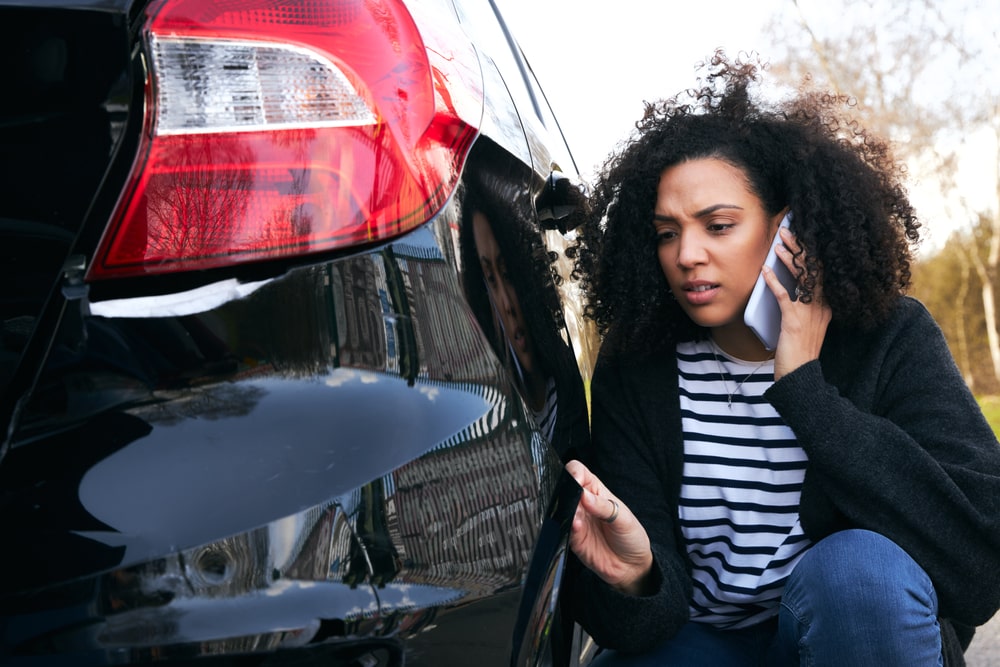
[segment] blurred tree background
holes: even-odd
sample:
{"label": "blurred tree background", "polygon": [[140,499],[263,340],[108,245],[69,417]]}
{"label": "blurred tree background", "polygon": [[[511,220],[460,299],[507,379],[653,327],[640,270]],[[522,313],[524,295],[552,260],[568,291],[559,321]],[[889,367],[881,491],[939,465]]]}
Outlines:
{"label": "blurred tree background", "polygon": [[785,87],[815,86],[847,95],[855,100],[854,115],[863,126],[893,141],[897,156],[909,169],[909,191],[925,229],[911,293],[925,303],[943,329],[954,356],[971,388],[979,395],[1000,394],[1000,318],[997,301],[1000,288],[1000,14],[994,0],[844,0],[835,4],[814,0],[792,0],[767,23],[775,43],[785,45],[785,54],[774,54],[769,76]]}

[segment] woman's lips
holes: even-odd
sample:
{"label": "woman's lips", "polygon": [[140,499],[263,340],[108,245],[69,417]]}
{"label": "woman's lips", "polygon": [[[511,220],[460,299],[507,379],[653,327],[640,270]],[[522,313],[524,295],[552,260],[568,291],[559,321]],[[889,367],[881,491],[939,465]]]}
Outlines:
{"label": "woman's lips", "polygon": [[686,283],[683,287],[683,293],[687,301],[693,305],[703,305],[712,301],[719,290],[719,285],[712,283]]}
{"label": "woman's lips", "polygon": [[524,329],[520,326],[513,326],[513,334],[511,337],[511,342],[522,352],[527,350],[528,344],[527,338],[525,335]]}

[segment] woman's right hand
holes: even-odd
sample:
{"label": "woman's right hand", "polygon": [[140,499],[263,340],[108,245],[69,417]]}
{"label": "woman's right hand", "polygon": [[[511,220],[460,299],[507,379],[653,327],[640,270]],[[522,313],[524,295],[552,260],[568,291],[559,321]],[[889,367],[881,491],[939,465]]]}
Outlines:
{"label": "woman's right hand", "polygon": [[644,528],[626,505],[609,491],[600,480],[582,463],[574,460],[567,463],[566,469],[582,488],[583,492],[572,523],[570,546],[581,562],[608,584],[627,594],[640,595],[648,593],[647,585],[653,562],[649,538]]}
{"label": "woman's right hand", "polygon": [[[832,311],[824,301],[821,278],[816,285],[809,303],[793,300],[769,267],[763,267],[765,281],[777,300],[781,311],[781,329],[775,354],[774,367],[775,382],[803,365],[818,358],[832,317]],[[788,228],[780,228],[781,242],[775,250],[794,276],[799,270],[795,263],[797,256],[800,263],[804,263],[804,253],[794,234]]]}

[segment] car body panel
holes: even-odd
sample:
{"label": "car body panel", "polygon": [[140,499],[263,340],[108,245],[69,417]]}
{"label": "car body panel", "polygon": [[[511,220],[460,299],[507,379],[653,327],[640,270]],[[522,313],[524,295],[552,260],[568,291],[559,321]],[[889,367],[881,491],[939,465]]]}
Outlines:
{"label": "car body panel", "polygon": [[[568,529],[579,489],[563,471],[560,455],[579,444],[588,419],[569,331],[560,313],[546,312],[529,323],[538,336],[564,343],[576,375],[560,386],[557,435],[542,433],[523,392],[520,373],[491,317],[470,308],[461,190],[426,224],[388,243],[290,260],[186,275],[90,284],[81,279],[133,162],[142,116],[143,56],[134,41],[139,5],[109,2],[0,4],[0,19],[17,14],[23,26],[42,25],[33,12],[85,16],[119,41],[103,91],[66,118],[77,133],[81,117],[100,126],[101,144],[78,151],[86,158],[56,170],[53,183],[68,182],[81,164],[92,173],[78,194],[44,206],[44,188],[36,182],[0,210],[3,231],[16,241],[17,274],[41,285],[28,299],[13,289],[4,292],[3,418],[6,434],[0,461],[0,508],[5,524],[0,589],[0,661],[11,664],[135,664],[197,660],[199,664],[531,664],[565,659],[556,604]],[[462,183],[492,182],[516,207],[518,232],[547,247],[561,242],[539,227],[533,201],[557,163],[543,147],[562,140],[537,123],[530,142],[500,67],[482,57],[459,68],[472,84],[482,67],[483,129],[466,162]],[[4,171],[15,174],[37,135],[3,152]],[[6,110],[18,123],[49,125],[45,107]],[[32,42],[60,57],[84,48],[67,38],[63,49],[42,36]],[[50,108],[72,108],[67,74]],[[524,278],[549,291],[552,266]],[[53,232],[29,252],[25,229]],[[413,16],[423,22],[439,3],[416,3]]]}

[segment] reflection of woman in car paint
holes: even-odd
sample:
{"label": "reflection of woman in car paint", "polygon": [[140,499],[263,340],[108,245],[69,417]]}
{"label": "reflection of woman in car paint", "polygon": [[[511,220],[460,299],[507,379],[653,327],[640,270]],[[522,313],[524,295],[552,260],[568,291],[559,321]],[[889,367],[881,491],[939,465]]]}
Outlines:
{"label": "reflection of woman in car paint", "polygon": [[525,392],[526,401],[542,432],[551,440],[556,422],[556,390],[554,378],[543,371],[537,359],[530,328],[527,324],[505,260],[493,231],[484,213],[476,210],[472,215],[473,237],[488,296],[495,316],[496,323],[512,355],[512,359]]}
{"label": "reflection of woman in car paint", "polygon": [[538,427],[563,457],[581,456],[589,437],[582,383],[572,350],[558,333],[565,327],[552,267],[553,256],[544,245],[539,232],[531,226],[529,215],[516,205],[514,196],[502,194],[497,184],[509,180],[496,177],[497,160],[489,160],[490,172],[470,165],[463,188],[460,236],[464,289],[472,310],[498,356],[508,362]]}

